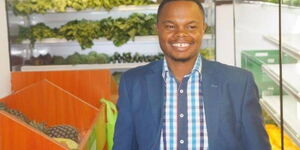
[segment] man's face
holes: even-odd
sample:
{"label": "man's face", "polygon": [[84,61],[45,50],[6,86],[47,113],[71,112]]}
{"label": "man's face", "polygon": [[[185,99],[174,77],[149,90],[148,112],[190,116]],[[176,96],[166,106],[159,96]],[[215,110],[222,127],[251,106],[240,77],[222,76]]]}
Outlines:
{"label": "man's face", "polygon": [[197,4],[193,2],[187,1],[173,1],[175,2],[170,2],[165,5],[162,9],[160,15],[158,19],[157,28],[159,39],[160,46],[163,51],[165,55],[167,60],[184,62],[192,59],[197,57],[198,51],[201,45],[202,38],[204,33],[204,29],[205,29],[203,20],[203,14]]}

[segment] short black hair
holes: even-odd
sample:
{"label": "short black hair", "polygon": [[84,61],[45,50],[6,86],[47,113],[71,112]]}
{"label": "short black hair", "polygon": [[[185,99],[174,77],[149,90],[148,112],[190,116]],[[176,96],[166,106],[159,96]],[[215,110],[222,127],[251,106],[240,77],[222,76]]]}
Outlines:
{"label": "short black hair", "polygon": [[162,9],[167,3],[177,1],[190,1],[196,3],[199,7],[201,11],[203,14],[203,19],[205,23],[205,12],[203,7],[200,1],[201,0],[163,0],[160,4],[158,8],[157,15],[157,21],[159,17]]}

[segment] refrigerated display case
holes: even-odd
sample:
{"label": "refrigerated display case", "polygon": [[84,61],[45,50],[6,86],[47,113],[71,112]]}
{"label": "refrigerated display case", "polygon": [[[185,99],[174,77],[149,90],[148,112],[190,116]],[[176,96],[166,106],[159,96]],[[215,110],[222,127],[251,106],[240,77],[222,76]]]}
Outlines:
{"label": "refrigerated display case", "polygon": [[[147,64],[149,62],[163,58],[156,34],[155,25],[158,6],[158,2],[147,0],[139,0],[140,3],[134,1],[125,5],[119,5],[109,8],[103,7],[92,8],[83,4],[78,8],[72,5],[66,7],[67,4],[59,7],[56,5],[47,7],[42,4],[45,0],[39,0],[34,3],[30,0],[25,1],[13,0],[7,0],[8,7],[7,8],[10,42],[11,63],[13,71],[48,70],[93,69],[110,69],[114,71],[123,71],[138,66]],[[206,22],[209,27],[203,39],[202,46],[200,52],[209,59],[215,60],[215,3],[211,0],[206,0],[203,4],[206,16]],[[92,30],[98,32],[87,36],[82,33],[76,33],[74,25],[78,28],[103,28]],[[130,27],[126,24],[121,23],[126,23],[131,22],[139,25]],[[88,32],[90,31],[76,29],[79,32]],[[40,1],[41,9],[36,8]],[[135,18],[129,21],[123,21],[129,18]],[[124,37],[124,39],[115,39],[115,37]],[[92,25],[85,27],[84,23]],[[116,61],[114,55],[119,55]],[[76,59],[78,61],[69,61],[68,58],[72,60]],[[123,28],[127,32],[123,34]],[[148,33],[140,33],[144,31]],[[102,59],[97,61],[94,59]],[[90,0],[91,4],[94,1]],[[114,29],[119,28],[119,30]]]}
{"label": "refrigerated display case", "polygon": [[[279,128],[283,122],[283,129],[287,136],[291,138],[294,145],[293,149],[300,149],[300,64],[300,27],[300,8],[297,0],[285,1],[281,4],[277,1],[260,1],[234,0],[235,35],[235,50],[237,66],[239,66],[252,72],[254,76],[260,92],[260,102],[263,109],[272,118]],[[276,136],[278,143],[272,145],[273,149],[282,147],[281,145],[280,136]],[[285,142],[283,147],[286,149],[291,149],[289,142]]]}

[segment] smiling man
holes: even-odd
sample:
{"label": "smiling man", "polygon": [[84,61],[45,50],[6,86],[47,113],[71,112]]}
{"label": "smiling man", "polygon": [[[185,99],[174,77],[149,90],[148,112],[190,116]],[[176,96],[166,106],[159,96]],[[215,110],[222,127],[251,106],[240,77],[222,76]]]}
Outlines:
{"label": "smiling man", "polygon": [[139,67],[128,71],[123,74],[120,84],[118,105],[119,113],[115,129],[114,144],[113,150],[271,150],[270,145],[268,141],[268,137],[265,131],[261,115],[261,109],[258,102],[258,92],[251,73],[241,69],[206,60],[200,56],[199,51],[206,26],[204,19],[204,13],[203,8],[200,2],[196,0],[165,0],[159,5],[157,28],[160,46],[165,55],[163,60],[151,63],[145,66]]}

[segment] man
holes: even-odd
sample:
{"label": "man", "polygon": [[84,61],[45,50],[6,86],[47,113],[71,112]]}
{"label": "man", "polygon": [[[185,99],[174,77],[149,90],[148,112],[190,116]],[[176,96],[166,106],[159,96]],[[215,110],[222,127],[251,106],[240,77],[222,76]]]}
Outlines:
{"label": "man", "polygon": [[270,150],[270,146],[268,141],[268,137],[265,131],[261,114],[261,109],[258,102],[258,92],[251,73],[237,68],[206,60],[199,55],[199,50],[206,26],[204,22],[204,12],[200,3],[196,0],[164,0],[161,4],[158,11],[158,17],[157,28],[160,46],[165,55],[165,59],[145,66],[133,69],[124,73],[121,79],[118,104],[119,114],[116,125],[114,140],[114,150]]}

